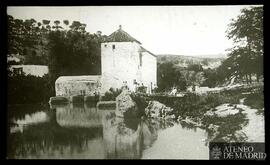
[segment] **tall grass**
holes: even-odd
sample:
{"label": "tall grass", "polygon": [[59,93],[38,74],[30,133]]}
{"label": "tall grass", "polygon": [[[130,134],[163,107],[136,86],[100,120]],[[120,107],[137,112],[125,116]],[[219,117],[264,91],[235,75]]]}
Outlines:
{"label": "tall grass", "polygon": [[253,93],[249,95],[248,95],[244,102],[244,104],[250,106],[252,108],[259,109],[263,109],[264,107],[264,96],[262,92],[255,92],[257,93]]}
{"label": "tall grass", "polygon": [[242,96],[240,92],[239,93],[234,95],[228,92],[222,92],[220,93],[216,93],[204,95],[197,95],[192,93],[188,93],[187,95],[172,102],[166,102],[169,104],[165,104],[168,106],[174,109],[173,112],[176,116],[177,117],[179,116],[184,117],[188,116],[197,117],[202,117],[205,112],[222,104],[226,103],[235,104],[239,103],[239,99],[243,97]]}

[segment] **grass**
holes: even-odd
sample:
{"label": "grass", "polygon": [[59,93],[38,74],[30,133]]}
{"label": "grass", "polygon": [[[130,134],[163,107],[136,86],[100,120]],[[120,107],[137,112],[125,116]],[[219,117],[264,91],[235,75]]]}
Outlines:
{"label": "grass", "polygon": [[251,107],[251,108],[258,109],[263,109],[264,107],[264,96],[262,92],[255,92],[257,93],[253,93],[247,96],[244,102],[244,104]]}
{"label": "grass", "polygon": [[216,94],[216,93],[200,96],[195,94],[190,94],[186,95],[183,99],[174,101],[171,105],[166,105],[173,108],[174,109],[173,113],[178,117],[178,116],[185,117],[189,116],[201,118],[206,112],[207,111],[220,105],[226,103],[235,104],[239,103],[239,99],[242,98],[241,94],[234,95],[230,93],[226,92],[227,93],[223,92],[224,93],[220,93]]}
{"label": "grass", "polygon": [[[263,95],[262,90],[242,89],[235,89],[223,91],[219,93],[210,93],[206,95],[198,95],[190,93],[184,97],[174,101],[167,101],[161,100],[166,105],[174,109],[173,112],[175,114],[176,118],[180,117],[184,120],[187,116],[192,120],[198,123],[201,122],[202,124],[201,128],[205,129],[208,133],[209,139],[212,139],[212,141],[221,142],[245,141],[247,137],[239,131],[249,122],[245,114],[240,113],[233,115],[229,115],[225,117],[211,116],[205,116],[204,114],[208,111],[222,104],[228,103],[229,104],[239,104],[239,99],[246,98],[244,104],[259,110],[258,112],[263,109],[264,105],[264,99]],[[214,129],[209,128],[210,124],[217,127]],[[242,94],[247,92],[251,92],[248,95]],[[192,126],[186,125],[185,126],[192,128]]]}
{"label": "grass", "polygon": [[[210,116],[206,116],[202,119],[204,127],[208,133],[208,134],[212,140],[212,141],[219,142],[226,141],[225,139],[226,137],[228,141],[240,141],[244,140],[245,137],[240,136],[236,136],[235,133],[236,131],[241,130],[243,126],[247,125],[248,121],[248,120],[244,114],[240,113],[239,113],[235,115],[229,115],[225,117]],[[217,130],[213,130],[209,129],[209,125],[212,124],[218,126],[218,128]],[[232,135],[230,136],[227,135]],[[216,132],[216,136],[215,134]]]}

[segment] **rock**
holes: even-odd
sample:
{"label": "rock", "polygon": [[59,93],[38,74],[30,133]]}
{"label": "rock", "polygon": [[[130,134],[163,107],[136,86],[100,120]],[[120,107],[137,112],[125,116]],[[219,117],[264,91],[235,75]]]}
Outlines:
{"label": "rock", "polygon": [[239,141],[247,141],[248,139],[247,135],[242,131],[240,130],[236,131],[234,134],[235,138]]}
{"label": "rock", "polygon": [[142,141],[144,148],[149,148],[157,138],[158,136],[157,129],[158,131],[157,125],[152,123],[150,122],[152,121],[147,120],[143,120],[141,124],[142,132],[143,141]]}
{"label": "rock", "polygon": [[128,90],[123,90],[120,95],[119,94],[116,98],[116,110],[115,112],[116,116],[121,117],[137,117],[138,113],[139,114],[137,105],[136,104],[132,99]]}
{"label": "rock", "polygon": [[205,116],[214,116],[216,114],[211,110],[207,111],[204,115]]}
{"label": "rock", "polygon": [[188,124],[193,124],[194,126],[201,127],[202,125],[201,120],[198,118],[194,119],[194,118],[187,117],[184,119],[180,121],[182,121],[186,122]]}
{"label": "rock", "polygon": [[145,110],[145,113],[147,117],[154,118],[160,118],[167,119],[174,118],[175,116],[170,114],[170,113],[173,109],[169,107],[167,107],[163,104],[157,101],[150,101],[148,105]]}
{"label": "rock", "polygon": [[239,113],[240,112],[239,108],[235,105],[226,104],[222,104],[222,105],[216,107],[215,110],[215,111],[211,110],[207,111],[204,115],[207,116],[212,116],[217,115],[219,117],[227,117],[229,115],[235,115]]}
{"label": "rock", "polygon": [[208,127],[208,129],[213,131],[216,132],[218,131],[219,126],[218,125],[210,124]]}
{"label": "rock", "polygon": [[69,99],[65,98],[67,97],[55,96],[57,97],[50,97],[49,103],[52,104],[58,104],[69,103]]}

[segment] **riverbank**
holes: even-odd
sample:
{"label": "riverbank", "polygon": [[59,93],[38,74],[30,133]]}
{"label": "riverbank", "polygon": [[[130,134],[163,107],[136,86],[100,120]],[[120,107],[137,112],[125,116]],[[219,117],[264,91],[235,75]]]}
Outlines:
{"label": "riverbank", "polygon": [[[198,127],[207,131],[208,133],[207,143],[211,141],[222,142],[241,142],[245,141],[260,142],[264,142],[264,103],[263,86],[260,87],[240,88],[225,90],[218,93],[210,93],[203,95],[197,95],[193,93],[189,93],[178,99],[172,101],[167,99],[157,98],[159,102],[173,109],[169,115],[174,115],[176,121],[187,127]],[[254,136],[254,131],[256,131],[257,136]]]}

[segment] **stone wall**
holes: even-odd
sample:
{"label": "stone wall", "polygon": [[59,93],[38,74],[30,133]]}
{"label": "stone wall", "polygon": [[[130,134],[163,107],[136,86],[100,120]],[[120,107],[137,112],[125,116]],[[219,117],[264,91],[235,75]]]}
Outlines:
{"label": "stone wall", "polygon": [[56,96],[63,96],[82,95],[90,95],[94,96],[96,94],[94,93],[99,93],[101,88],[101,84],[100,79],[101,81],[101,76],[61,76],[56,80],[55,85]]}
{"label": "stone wall", "polygon": [[21,68],[22,70],[23,73],[24,71],[25,75],[31,75],[39,77],[42,77],[49,72],[48,67],[49,66],[41,65],[11,65],[10,70],[13,71],[15,70],[13,69],[16,69]]}
{"label": "stone wall", "polygon": [[[110,42],[108,43],[102,43],[101,46],[102,80],[102,88],[101,93],[104,93],[110,89],[111,87],[116,88],[120,88],[126,84],[131,91],[135,91],[137,86],[143,84],[148,87],[148,93],[150,93],[151,85],[153,89],[156,84],[156,75],[157,69],[156,57],[145,51],[141,52],[140,44],[136,42]],[[140,55],[142,58],[142,63],[140,63]]]}
{"label": "stone wall", "polygon": [[113,87],[114,88],[120,88],[125,84],[128,86],[131,91],[135,91],[134,81],[137,77],[137,74],[139,66],[139,52],[140,46],[138,43],[134,42],[111,42],[107,43],[102,43],[101,46],[101,52],[102,74],[102,92],[104,93],[109,90],[109,88]]}
{"label": "stone wall", "polygon": [[142,75],[142,82],[147,88],[147,93],[152,93],[152,91],[156,86],[157,88],[157,61],[156,57],[147,52],[143,52],[142,55],[142,67],[141,71]]}

